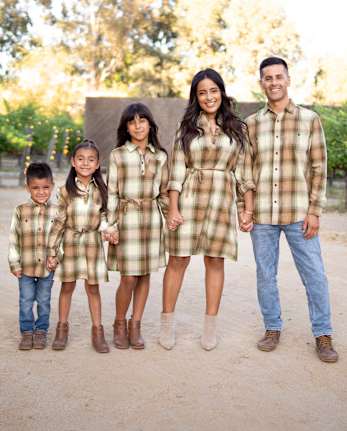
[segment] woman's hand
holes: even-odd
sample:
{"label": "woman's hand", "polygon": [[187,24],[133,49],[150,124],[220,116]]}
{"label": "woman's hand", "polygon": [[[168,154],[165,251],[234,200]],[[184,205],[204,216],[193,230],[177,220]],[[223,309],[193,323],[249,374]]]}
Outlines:
{"label": "woman's hand", "polygon": [[169,230],[175,231],[179,225],[183,224],[184,222],[184,220],[179,211],[177,208],[171,209],[173,208],[169,208],[169,212],[167,218],[167,225]]}
{"label": "woman's hand", "polygon": [[119,234],[118,230],[113,229],[107,230],[107,229],[102,232],[102,238],[104,241],[108,241],[110,243],[114,245],[118,244],[119,240]]}

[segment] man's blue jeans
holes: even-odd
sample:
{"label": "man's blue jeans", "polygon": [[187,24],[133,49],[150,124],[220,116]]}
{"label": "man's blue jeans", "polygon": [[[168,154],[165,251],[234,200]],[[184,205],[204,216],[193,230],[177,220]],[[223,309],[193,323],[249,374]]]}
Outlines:
{"label": "man's blue jeans", "polygon": [[[22,275],[19,279],[19,312],[20,330],[21,332],[28,331],[42,330],[47,331],[49,327],[50,308],[51,296],[51,290],[53,283],[54,274],[52,271],[48,277],[33,277]],[[35,300],[37,303],[37,318],[35,321],[33,310]]]}
{"label": "man's blue jeans", "polygon": [[302,230],[303,222],[293,223],[294,224],[281,225],[255,224],[251,234],[257,269],[257,289],[258,299],[263,317],[266,330],[282,330],[281,310],[277,280],[279,253],[279,243],[281,232],[284,232],[296,266],[306,290],[309,312],[313,335],[317,337],[323,335],[331,335],[332,331],[328,285],[321,254],[320,244],[318,235],[306,241]]}

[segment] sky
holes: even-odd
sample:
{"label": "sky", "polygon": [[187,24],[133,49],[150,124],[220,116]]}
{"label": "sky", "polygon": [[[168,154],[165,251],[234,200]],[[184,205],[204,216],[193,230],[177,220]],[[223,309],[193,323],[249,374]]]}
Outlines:
{"label": "sky", "polygon": [[347,55],[347,27],[346,23],[347,9],[347,4],[346,0],[277,0],[276,3],[282,5],[288,17],[294,24],[301,37],[301,41],[304,53],[309,57],[320,55],[332,55],[345,58]]}

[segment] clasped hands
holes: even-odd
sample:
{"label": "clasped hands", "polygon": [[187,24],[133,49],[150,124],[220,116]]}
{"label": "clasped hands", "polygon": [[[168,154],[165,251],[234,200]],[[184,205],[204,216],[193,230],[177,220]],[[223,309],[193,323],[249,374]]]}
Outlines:
{"label": "clasped hands", "polygon": [[253,228],[253,216],[252,212],[248,211],[242,211],[238,214],[239,224],[240,230],[244,232],[250,232]]}
{"label": "clasped hands", "polygon": [[110,244],[114,245],[118,244],[119,240],[119,231],[117,230],[111,229],[113,230],[107,230],[106,228],[106,230],[102,232],[102,238],[104,241],[108,241]]}

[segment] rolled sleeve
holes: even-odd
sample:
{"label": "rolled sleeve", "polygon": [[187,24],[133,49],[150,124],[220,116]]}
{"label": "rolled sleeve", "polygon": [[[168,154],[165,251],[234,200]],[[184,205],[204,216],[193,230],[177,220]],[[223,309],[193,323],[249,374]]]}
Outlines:
{"label": "rolled sleeve", "polygon": [[187,169],[186,165],[184,152],[180,141],[176,138],[173,151],[171,158],[169,178],[168,186],[168,190],[172,190],[177,191],[181,193],[183,185],[186,175],[186,169]]}
{"label": "rolled sleeve", "polygon": [[109,230],[118,230],[117,217],[117,209],[119,200],[118,179],[118,173],[116,157],[115,152],[111,152],[108,170],[108,177],[107,181],[108,191],[107,217],[107,219]]}

